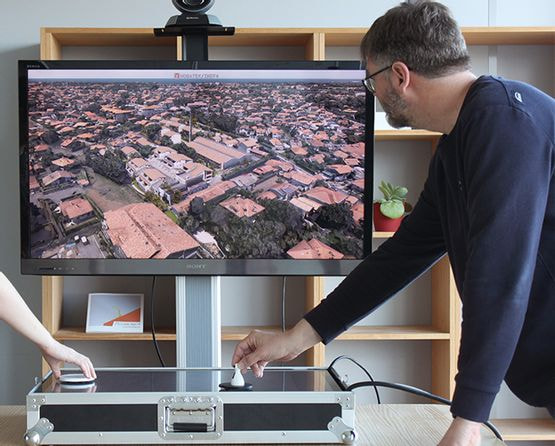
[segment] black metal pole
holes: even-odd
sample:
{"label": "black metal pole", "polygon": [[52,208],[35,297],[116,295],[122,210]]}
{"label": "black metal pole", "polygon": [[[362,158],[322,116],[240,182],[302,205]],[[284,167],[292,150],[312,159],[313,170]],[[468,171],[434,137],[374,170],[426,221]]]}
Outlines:
{"label": "black metal pole", "polygon": [[208,61],[208,35],[203,33],[201,34],[191,34],[182,36],[182,61]]}

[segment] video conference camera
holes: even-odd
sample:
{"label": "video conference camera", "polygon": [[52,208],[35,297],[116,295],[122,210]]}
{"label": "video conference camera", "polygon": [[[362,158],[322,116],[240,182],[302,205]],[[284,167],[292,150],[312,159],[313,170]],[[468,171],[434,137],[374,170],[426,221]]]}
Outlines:
{"label": "video conference camera", "polygon": [[216,0],[172,0],[173,5],[182,13],[171,17],[164,28],[154,28],[154,35],[158,37],[177,36],[183,37],[183,59],[199,61],[204,60],[208,60],[208,36],[234,35],[235,27],[226,27],[222,26],[219,19],[212,15],[205,14],[214,4]]}
{"label": "video conference camera", "polygon": [[211,25],[222,26],[219,20],[216,16],[204,14],[214,5],[215,0],[172,0],[173,5],[183,14],[171,17],[165,27],[178,26],[186,26]]}
{"label": "video conference camera", "polygon": [[180,12],[184,13],[188,13],[199,14],[204,13],[210,9],[214,4],[216,0],[172,0],[173,4]]}

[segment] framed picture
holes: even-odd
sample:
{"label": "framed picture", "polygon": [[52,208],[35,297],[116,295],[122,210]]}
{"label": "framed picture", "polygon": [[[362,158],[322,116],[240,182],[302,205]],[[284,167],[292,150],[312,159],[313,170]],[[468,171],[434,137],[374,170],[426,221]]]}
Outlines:
{"label": "framed picture", "polygon": [[98,333],[102,332],[111,333],[143,333],[144,301],[144,294],[98,293],[90,293],[88,296],[88,303],[86,329],[86,333]]}

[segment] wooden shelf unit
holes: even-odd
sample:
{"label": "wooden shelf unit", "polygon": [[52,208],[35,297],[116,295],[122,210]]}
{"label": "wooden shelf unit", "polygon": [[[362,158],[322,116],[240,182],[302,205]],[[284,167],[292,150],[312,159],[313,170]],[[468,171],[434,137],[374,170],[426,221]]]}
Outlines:
{"label": "wooden shelf unit", "polygon": [[[460,336],[460,304],[448,259],[444,258],[432,268],[431,277],[431,326],[401,326],[373,327],[355,326],[338,338],[345,341],[390,340],[410,341],[419,340],[431,341],[431,374],[432,392],[450,398],[454,390],[454,381]],[[280,46],[303,47],[306,60],[326,60],[326,47],[341,46],[358,46],[367,30],[362,28],[237,28],[235,36],[209,37],[209,46]],[[57,60],[63,58],[63,48],[67,46],[174,46],[178,60],[182,58],[180,38],[156,38],[151,28],[41,28],[40,58],[46,60]],[[61,340],[113,340],[146,341],[151,339],[150,333],[126,335],[85,334],[83,328],[65,328],[61,326],[63,293],[63,277],[43,277],[43,321],[48,330]],[[467,45],[555,45],[555,27],[473,27],[462,29]],[[508,440],[555,440],[555,422],[551,420],[502,419],[494,421]],[[433,152],[441,134],[420,130],[378,130],[375,134],[376,141],[429,141]],[[313,308],[324,298],[324,279],[320,277],[307,277],[306,282],[306,310]],[[222,340],[238,341],[254,328],[280,331],[280,327],[222,327]],[[307,363],[321,367],[325,362],[325,347],[321,343],[307,352]],[[175,332],[169,329],[160,331],[157,338],[163,341],[175,341]],[[393,234],[375,232],[373,236],[376,240],[389,237]]]}

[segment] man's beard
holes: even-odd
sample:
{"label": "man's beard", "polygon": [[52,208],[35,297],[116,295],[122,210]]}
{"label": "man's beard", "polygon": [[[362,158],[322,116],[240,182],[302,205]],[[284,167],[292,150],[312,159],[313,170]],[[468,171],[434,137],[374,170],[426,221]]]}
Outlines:
{"label": "man's beard", "polygon": [[405,113],[407,106],[406,102],[397,94],[392,90],[388,90],[385,97],[381,101],[382,107],[386,113],[386,120],[393,128],[412,127],[409,117]]}

